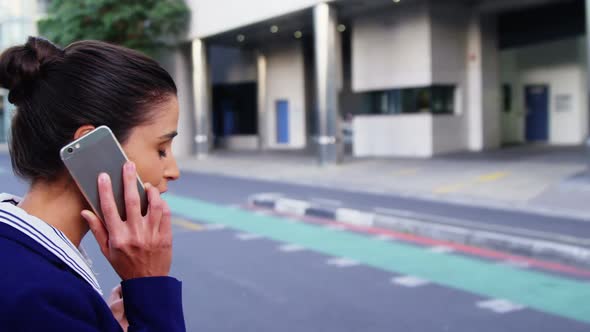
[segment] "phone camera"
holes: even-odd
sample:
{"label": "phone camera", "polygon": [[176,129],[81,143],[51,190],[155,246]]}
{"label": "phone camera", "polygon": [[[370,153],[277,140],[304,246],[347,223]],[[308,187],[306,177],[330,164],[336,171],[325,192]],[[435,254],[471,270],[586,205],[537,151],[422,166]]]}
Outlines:
{"label": "phone camera", "polygon": [[74,149],[73,151],[73,148],[69,147],[68,149],[67,147],[67,152],[69,153],[73,153]]}

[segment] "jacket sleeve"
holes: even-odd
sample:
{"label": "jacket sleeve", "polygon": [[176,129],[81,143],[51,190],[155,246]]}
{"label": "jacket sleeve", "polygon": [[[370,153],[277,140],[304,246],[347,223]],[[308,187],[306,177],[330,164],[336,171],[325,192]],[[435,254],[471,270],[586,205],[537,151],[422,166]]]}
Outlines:
{"label": "jacket sleeve", "polygon": [[36,287],[26,287],[22,288],[14,294],[14,302],[7,311],[2,313],[0,330],[5,331],[23,332],[36,331],[68,331],[91,332],[122,332],[122,329],[98,294],[93,298],[89,298],[89,293],[67,284],[56,287],[42,287],[42,283]]}
{"label": "jacket sleeve", "polygon": [[129,325],[128,332],[153,332],[157,331],[176,332],[182,332],[186,331],[182,306],[181,282],[171,277],[148,277],[126,280],[121,283],[125,312]]}

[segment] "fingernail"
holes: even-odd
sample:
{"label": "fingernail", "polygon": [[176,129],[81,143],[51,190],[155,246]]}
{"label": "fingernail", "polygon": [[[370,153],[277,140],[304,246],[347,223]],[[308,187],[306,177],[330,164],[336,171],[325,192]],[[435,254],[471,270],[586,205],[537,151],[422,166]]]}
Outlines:
{"label": "fingernail", "polygon": [[109,178],[108,174],[104,173],[100,173],[99,176],[99,181],[104,184],[105,182],[106,184],[109,180]]}
{"label": "fingernail", "polygon": [[91,213],[87,210],[83,210],[82,212],[81,210],[81,215],[83,218],[88,220],[90,216],[89,214]]}
{"label": "fingernail", "polygon": [[145,183],[144,184],[144,189],[147,190],[150,188],[151,188],[151,184],[147,182]]}

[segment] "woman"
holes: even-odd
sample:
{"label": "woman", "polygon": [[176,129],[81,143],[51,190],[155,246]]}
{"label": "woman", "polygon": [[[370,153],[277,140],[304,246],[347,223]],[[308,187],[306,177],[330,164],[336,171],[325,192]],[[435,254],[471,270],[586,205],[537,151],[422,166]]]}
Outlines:
{"label": "woman", "polygon": [[[11,129],[10,152],[13,169],[16,174],[30,182],[30,187],[23,199],[6,194],[0,195],[0,260],[3,264],[0,275],[0,331],[122,331],[185,331],[180,282],[168,276],[171,264],[172,246],[170,210],[159,194],[167,191],[167,183],[179,178],[179,172],[171,152],[172,140],[176,134],[179,113],[175,85],[169,74],[154,61],[138,52],[96,41],[80,41],[62,49],[41,38],[30,37],[26,44],[8,49],[0,57],[0,86],[9,90],[9,101],[17,106]],[[116,209],[109,177],[105,174],[99,175],[98,184],[105,224],[92,212],[58,156],[60,148],[101,125],[110,127],[131,161],[125,165],[123,170],[127,219],[123,223]],[[78,248],[87,231],[91,230],[107,260],[122,279],[121,285],[113,291],[108,305],[103,299],[101,289],[92,271]],[[149,203],[148,212],[144,217],[140,212],[135,181],[137,173],[145,182]]]}

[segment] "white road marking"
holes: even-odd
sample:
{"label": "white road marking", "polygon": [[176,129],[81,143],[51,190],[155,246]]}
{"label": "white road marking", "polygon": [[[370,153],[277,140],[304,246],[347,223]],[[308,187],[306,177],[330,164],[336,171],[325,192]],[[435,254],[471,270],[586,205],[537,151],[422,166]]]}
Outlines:
{"label": "white road marking", "polygon": [[346,229],[346,226],[338,224],[330,224],[323,226],[325,229],[333,231],[342,231]]}
{"label": "white road marking", "polygon": [[450,253],[454,252],[454,249],[447,246],[445,246],[439,245],[441,246],[433,246],[428,250],[434,253],[438,253],[443,254]]}
{"label": "white road marking", "polygon": [[287,253],[303,251],[305,250],[305,248],[299,245],[295,244],[285,244],[278,247],[281,252],[285,252]]}
{"label": "white road marking", "polygon": [[478,308],[491,310],[496,313],[503,314],[525,309],[525,306],[511,302],[507,300],[501,299],[493,299],[477,302],[476,305]]}
{"label": "white road marking", "polygon": [[327,260],[326,264],[335,266],[340,267],[350,267],[359,265],[359,262],[356,261],[351,259],[339,257],[340,258],[332,258],[328,260]]}
{"label": "white road marking", "polygon": [[391,278],[391,282],[397,285],[398,285],[411,288],[423,286],[429,284],[430,282],[424,279],[413,276],[402,276],[398,277]]}
{"label": "white road marking", "polygon": [[254,240],[262,238],[262,236],[257,234],[249,233],[238,233],[237,235],[236,233],[236,238],[240,240],[247,241]]}

